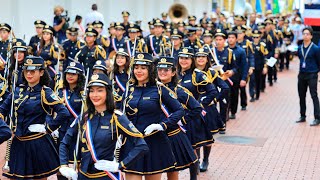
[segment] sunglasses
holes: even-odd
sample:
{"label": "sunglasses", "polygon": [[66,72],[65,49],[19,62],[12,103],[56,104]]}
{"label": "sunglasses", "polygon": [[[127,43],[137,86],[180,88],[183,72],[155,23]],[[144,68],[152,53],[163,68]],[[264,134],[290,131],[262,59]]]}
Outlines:
{"label": "sunglasses", "polygon": [[255,39],[256,39],[261,37],[252,37]]}

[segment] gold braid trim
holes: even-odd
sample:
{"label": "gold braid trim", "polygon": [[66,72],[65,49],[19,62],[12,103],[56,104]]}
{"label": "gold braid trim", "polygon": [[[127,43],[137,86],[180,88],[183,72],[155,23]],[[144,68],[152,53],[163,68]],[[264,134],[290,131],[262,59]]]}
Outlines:
{"label": "gold braid trim", "polygon": [[2,97],[4,94],[7,88],[7,82],[5,78],[1,75],[0,76],[0,81],[1,79],[4,83],[0,93],[0,97]]}
{"label": "gold braid trim", "polygon": [[199,38],[196,39],[197,42],[196,42],[199,48],[202,48],[202,46],[200,42]]}
{"label": "gold braid trim", "polygon": [[266,47],[261,43],[260,42],[260,46],[261,52],[265,55],[267,55],[269,53],[267,49],[268,48],[264,48]]}
{"label": "gold braid trim", "polygon": [[4,117],[2,113],[0,113],[0,117],[4,122]]}
{"label": "gold braid trim", "polygon": [[[252,53],[254,53],[254,50],[253,49],[251,41],[247,40],[246,45],[247,46],[247,49],[249,49],[249,47]],[[247,52],[248,55],[248,52]],[[248,50],[247,50],[248,51]]]}
{"label": "gold braid trim", "polygon": [[101,48],[97,45],[96,46],[95,50],[94,55],[97,60],[99,53],[101,55],[103,59],[106,59],[106,54],[105,50]]}
{"label": "gold braid trim", "polygon": [[117,126],[118,127],[127,134],[133,137],[136,137],[143,138],[143,134],[139,132],[135,133],[133,133],[128,130],[124,127],[122,125],[118,120],[118,118],[116,114],[114,113],[113,112],[112,119],[111,118],[110,122],[112,125],[114,121],[116,124],[117,136],[118,138],[118,130]]}
{"label": "gold braid trim", "polygon": [[101,37],[101,42],[105,47],[109,47],[110,45],[110,41],[105,39],[104,37]]}
{"label": "gold braid trim", "polygon": [[61,99],[59,97],[58,95],[57,97],[59,100],[57,100],[53,102],[48,102],[48,100],[46,98],[46,93],[44,89],[44,86],[41,91],[41,104],[42,102],[46,104],[46,105],[50,105],[49,106],[58,104],[63,103]]}
{"label": "gold braid trim", "polygon": [[212,74],[210,70],[208,70],[208,74],[210,77],[210,81],[211,83],[217,78],[219,73],[215,70],[212,71],[215,71],[215,73],[213,77]]}
{"label": "gold braid trim", "polygon": [[[192,75],[192,84],[196,86],[207,85],[209,83],[208,80],[204,80],[198,83],[196,80],[196,72],[194,71]],[[208,76],[208,74],[206,72],[201,71],[207,78]]]}
{"label": "gold braid trim", "polygon": [[55,49],[54,45],[51,45],[50,50],[50,56],[56,59],[58,58],[58,54],[55,50]]}
{"label": "gold braid trim", "polygon": [[232,57],[233,55],[233,51],[232,50],[228,48],[228,63],[231,64]]}
{"label": "gold braid trim", "polygon": [[269,40],[273,45],[273,40],[271,36],[270,35],[269,33],[267,36],[267,40]]}

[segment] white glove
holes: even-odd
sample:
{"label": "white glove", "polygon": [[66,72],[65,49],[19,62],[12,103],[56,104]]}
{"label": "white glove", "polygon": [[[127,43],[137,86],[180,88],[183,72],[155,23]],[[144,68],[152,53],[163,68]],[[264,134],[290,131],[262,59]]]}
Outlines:
{"label": "white glove", "polygon": [[159,124],[153,124],[149,125],[149,126],[145,128],[144,133],[145,135],[149,135],[150,134],[154,131],[163,131],[164,130],[162,126]]}
{"label": "white glove", "polygon": [[60,167],[59,170],[61,174],[67,178],[71,178],[73,180],[77,180],[78,176],[76,171],[73,169],[72,168],[63,166],[64,167]]}
{"label": "white glove", "polygon": [[183,124],[180,119],[177,124],[180,126],[183,126]]}
{"label": "white glove", "polygon": [[51,133],[52,138],[53,137],[59,138],[59,133],[58,129],[54,131]]}
{"label": "white glove", "polygon": [[46,132],[45,125],[43,124],[33,124],[28,127],[28,128],[30,132],[34,132],[45,133]]}
{"label": "white glove", "polygon": [[118,163],[115,161],[102,160],[98,160],[94,165],[95,168],[99,170],[105,171],[116,172],[119,170],[119,163]]}

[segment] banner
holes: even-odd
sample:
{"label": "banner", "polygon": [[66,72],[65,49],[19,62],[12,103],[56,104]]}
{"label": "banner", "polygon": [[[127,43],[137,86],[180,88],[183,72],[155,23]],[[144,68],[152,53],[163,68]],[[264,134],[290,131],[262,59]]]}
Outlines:
{"label": "banner", "polygon": [[279,4],[278,0],[273,0],[273,9],[272,7],[273,14],[278,14],[279,12]]}
{"label": "banner", "polygon": [[305,25],[314,26],[320,26],[320,4],[310,4],[312,5],[305,4],[305,9],[303,15],[304,19],[304,23]]}

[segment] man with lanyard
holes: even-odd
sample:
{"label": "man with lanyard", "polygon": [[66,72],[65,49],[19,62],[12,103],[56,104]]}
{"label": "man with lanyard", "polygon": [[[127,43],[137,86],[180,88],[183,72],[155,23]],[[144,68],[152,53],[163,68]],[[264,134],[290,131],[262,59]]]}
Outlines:
{"label": "man with lanyard", "polygon": [[96,41],[98,45],[102,46],[105,50],[107,53],[110,46],[110,39],[107,37],[102,35],[104,25],[102,21],[94,21],[92,24],[94,28],[98,33],[98,35]]}
{"label": "man with lanyard", "polygon": [[163,35],[164,27],[163,21],[159,19],[156,19],[153,24],[154,28],[154,36],[150,35],[146,42],[147,43],[148,53],[152,54],[154,57],[158,57],[160,55],[165,55],[165,52],[163,52],[163,46],[165,47],[169,47],[170,43],[170,42],[169,38]]}
{"label": "man with lanyard", "polygon": [[[139,35],[139,29],[140,29],[138,25],[136,24],[130,23],[128,31],[129,33],[129,39],[127,39],[125,43],[126,43],[125,49],[129,50],[128,51],[129,56],[132,57],[134,51],[136,52],[148,52],[147,47],[143,39],[140,39],[138,35]],[[135,43],[137,43],[135,49],[136,50],[133,50]],[[135,41],[136,38],[136,42]]]}
{"label": "man with lanyard", "polygon": [[65,71],[68,65],[72,62],[77,61],[74,59],[76,55],[85,44],[83,41],[77,39],[78,33],[78,28],[71,27],[73,28],[68,28],[66,32],[68,36],[66,37],[68,38],[63,44],[63,48],[65,52],[66,58],[66,59],[63,63],[63,72]]}
{"label": "man with lanyard", "polygon": [[[235,56],[236,62],[238,69],[238,73],[235,73],[231,78],[233,85],[234,86],[230,87],[231,92],[230,103],[230,110],[231,112],[230,119],[235,119],[238,107],[239,93],[240,88],[243,87],[245,88],[246,84],[246,80],[248,75],[248,66],[246,54],[245,50],[237,44],[237,32],[233,31],[232,31],[228,33],[228,47],[233,50],[233,52]],[[242,98],[241,101],[242,110],[246,110],[244,108],[244,103]]]}
{"label": "man with lanyard", "polygon": [[31,47],[32,53],[29,54],[32,54],[37,51],[38,46],[40,46],[40,43],[39,45],[42,36],[42,32],[44,27],[46,24],[44,21],[40,20],[36,20],[34,23],[36,30],[36,32],[37,34],[31,37],[29,44],[30,49]]}
{"label": "man with lanyard", "polygon": [[117,53],[119,48],[124,48],[125,46],[125,40],[124,33],[125,33],[123,24],[119,22],[118,21],[115,25],[116,33],[116,37],[111,39],[111,47],[109,48],[109,52],[110,54],[113,50],[116,54],[116,51]]}
{"label": "man with lanyard", "polygon": [[[230,78],[231,77],[236,73],[238,72],[238,68],[235,61],[235,56],[233,52],[234,51],[229,48],[225,47],[225,44],[227,36],[225,31],[221,29],[217,29],[214,34],[216,48],[213,49],[213,53],[217,56],[213,58],[216,58],[220,65],[223,65],[223,69],[224,73],[220,75],[222,79],[226,81],[230,88],[231,90],[233,83]],[[222,101],[219,102],[220,106],[220,114],[223,122],[226,124],[226,122],[229,118],[229,113],[228,109],[229,109],[230,98],[227,98],[226,102]],[[217,65],[214,61],[213,65]]]}
{"label": "man with lanyard", "polygon": [[298,123],[306,121],[306,93],[309,87],[312,100],[313,100],[314,110],[314,119],[310,126],[316,126],[320,124],[320,111],[318,95],[317,91],[318,79],[318,73],[320,69],[320,50],[318,46],[311,41],[313,36],[313,30],[309,27],[305,27],[302,32],[303,36],[303,41],[302,45],[298,49],[298,56],[300,60],[298,79],[298,90],[300,102],[300,114],[301,116],[297,122]]}
{"label": "man with lanyard", "polygon": [[[248,64],[249,68],[248,75],[246,79],[246,83],[248,80],[250,75],[250,78],[254,78],[254,76],[251,76],[254,70],[255,65],[254,62],[254,53],[252,45],[252,43],[246,36],[247,27],[244,25],[241,26],[238,26],[235,28],[237,33],[237,42],[238,46],[242,47],[245,51],[246,55],[246,60]],[[242,110],[246,110],[247,103],[247,99],[246,86],[242,87],[240,87],[240,92],[241,104]]]}
{"label": "man with lanyard", "polygon": [[171,37],[171,41],[174,47],[173,50],[173,58],[174,58],[177,63],[178,61],[178,55],[181,50],[183,46],[183,38],[184,34],[181,32],[177,30],[179,29],[173,29]]}

